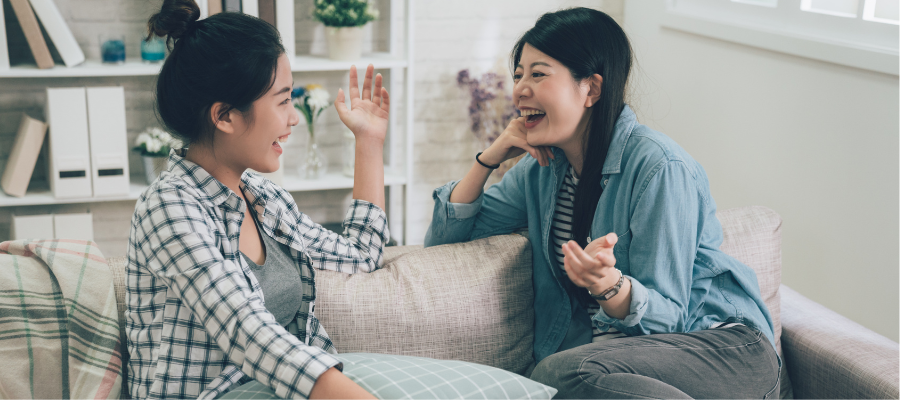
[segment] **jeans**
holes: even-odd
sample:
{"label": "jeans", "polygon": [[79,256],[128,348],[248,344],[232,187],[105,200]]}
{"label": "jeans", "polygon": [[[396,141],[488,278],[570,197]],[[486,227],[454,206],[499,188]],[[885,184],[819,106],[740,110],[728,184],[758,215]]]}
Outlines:
{"label": "jeans", "polygon": [[657,334],[619,338],[580,346],[551,355],[538,363],[531,375],[531,379],[558,389],[557,399],[580,398],[678,399],[701,398],[778,398],[778,384],[780,365],[776,352],[765,336],[758,330],[742,325],[732,327],[706,330],[689,333]]}

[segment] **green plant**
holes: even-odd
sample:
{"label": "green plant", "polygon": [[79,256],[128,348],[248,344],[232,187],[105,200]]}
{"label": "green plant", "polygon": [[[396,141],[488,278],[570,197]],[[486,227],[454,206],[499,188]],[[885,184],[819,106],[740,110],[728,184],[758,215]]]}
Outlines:
{"label": "green plant", "polygon": [[373,9],[368,0],[315,0],[315,6],[313,12],[313,17],[317,20],[330,27],[355,27],[363,25],[378,18],[378,11]]}

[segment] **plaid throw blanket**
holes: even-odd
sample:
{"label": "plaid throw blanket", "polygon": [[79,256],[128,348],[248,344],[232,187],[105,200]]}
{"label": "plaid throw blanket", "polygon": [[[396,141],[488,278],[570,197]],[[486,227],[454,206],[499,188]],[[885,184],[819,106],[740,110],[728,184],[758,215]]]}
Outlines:
{"label": "plaid throw blanket", "polygon": [[0,398],[13,399],[97,399],[118,398],[122,381],[121,347],[115,296],[111,273],[100,251],[93,242],[70,240],[20,240],[0,242],[0,365]]}

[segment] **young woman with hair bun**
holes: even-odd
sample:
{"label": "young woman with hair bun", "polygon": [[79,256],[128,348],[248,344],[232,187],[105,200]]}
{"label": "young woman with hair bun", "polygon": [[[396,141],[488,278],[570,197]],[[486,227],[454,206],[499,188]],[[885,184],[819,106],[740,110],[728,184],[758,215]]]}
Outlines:
{"label": "young woman with hair bun", "polygon": [[[752,270],[719,250],[723,235],[704,169],[669,137],[640,124],[624,98],[632,60],[631,46],[622,28],[605,13],[587,8],[575,8],[544,14],[516,44],[511,57],[514,80],[513,100],[521,113],[488,149],[474,157],[472,169],[461,179],[434,190],[434,215],[425,240],[426,246],[465,241],[527,228],[533,251],[534,314],[535,324],[534,356],[537,363],[530,378],[559,389],[558,398],[776,398],[781,363],[775,352],[772,320]],[[488,176],[501,162],[527,152],[527,156],[503,176],[502,181],[483,191]]]}
{"label": "young woman with hair bun", "polygon": [[132,217],[126,271],[126,331],[129,354],[128,385],[133,398],[217,398],[244,384],[261,384],[280,398],[373,398],[343,374],[331,340],[314,315],[315,286],[314,269],[328,269],[347,273],[370,272],[380,268],[384,244],[390,239],[384,207],[383,146],[388,123],[389,96],[370,64],[360,94],[355,67],[350,69],[350,110],[340,89],[335,104],[340,119],[356,136],[356,162],[352,202],[340,234],[326,230],[299,211],[291,195],[253,171],[272,172],[278,168],[283,143],[300,119],[291,102],[292,70],[276,29],[260,19],[238,13],[220,13],[199,21],[199,6],[192,0],[164,0],[161,10],[149,19],[149,34],[167,38],[171,51],[160,72],[156,88],[156,105],[160,121],[185,144],[170,153],[167,170],[141,194]]}

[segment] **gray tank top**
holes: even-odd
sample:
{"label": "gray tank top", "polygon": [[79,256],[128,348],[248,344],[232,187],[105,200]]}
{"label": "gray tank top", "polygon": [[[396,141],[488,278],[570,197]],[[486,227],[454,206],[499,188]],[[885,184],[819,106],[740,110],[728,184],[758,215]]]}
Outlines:
{"label": "gray tank top", "polygon": [[[269,312],[273,314],[279,324],[285,327],[292,322],[299,312],[308,316],[309,304],[304,298],[312,298],[311,294],[312,288],[303,283],[311,281],[310,279],[302,279],[306,271],[298,266],[291,256],[289,247],[278,242],[267,235],[259,224],[256,225],[262,237],[266,251],[266,258],[263,265],[258,265],[248,258],[244,253],[240,252],[259,282],[265,301],[265,305]],[[300,337],[305,338],[306,321],[301,321],[298,327],[301,333]]]}

